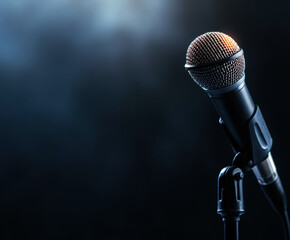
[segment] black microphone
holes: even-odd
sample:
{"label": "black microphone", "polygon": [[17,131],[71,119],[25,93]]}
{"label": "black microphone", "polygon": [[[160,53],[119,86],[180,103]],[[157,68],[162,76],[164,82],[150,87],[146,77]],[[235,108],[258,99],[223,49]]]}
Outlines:
{"label": "black microphone", "polygon": [[193,79],[210,97],[220,117],[220,123],[223,127],[237,156],[232,164],[246,171],[252,169],[259,183],[271,204],[278,213],[283,217],[284,221],[288,229],[287,210],[287,205],[286,196],[275,166],[271,153],[272,144],[273,142],[270,134],[260,110],[254,103],[245,82],[245,60],[243,51],[233,39],[227,35],[219,32],[208,32],[196,38],[190,45],[187,50],[185,67]]}

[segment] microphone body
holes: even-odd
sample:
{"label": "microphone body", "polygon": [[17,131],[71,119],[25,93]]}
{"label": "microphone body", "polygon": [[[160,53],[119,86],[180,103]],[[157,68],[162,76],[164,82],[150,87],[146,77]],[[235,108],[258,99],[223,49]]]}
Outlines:
{"label": "microphone body", "polygon": [[249,150],[250,146],[248,139],[248,135],[246,131],[247,123],[253,115],[255,111],[255,106],[247,87],[243,78],[233,86],[229,89],[206,91],[211,99],[220,117],[220,123],[225,125],[228,132],[230,133],[231,137],[235,152],[244,152]]}
{"label": "microphone body", "polygon": [[262,185],[266,185],[275,181],[278,176],[274,162],[270,152],[272,147],[272,139],[259,108],[255,105],[245,82],[244,76],[243,78],[231,86],[217,90],[205,90],[211,99],[220,117],[220,122],[228,136],[229,139],[235,153],[240,153],[244,154],[244,161],[235,164],[246,170],[251,167],[258,181]]}

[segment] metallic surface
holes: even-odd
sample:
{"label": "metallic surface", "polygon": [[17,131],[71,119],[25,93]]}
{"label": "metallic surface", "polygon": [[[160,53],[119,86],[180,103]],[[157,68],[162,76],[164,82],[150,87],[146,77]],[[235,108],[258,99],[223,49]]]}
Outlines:
{"label": "metallic surface", "polygon": [[203,34],[195,39],[189,46],[187,52],[186,59],[186,63],[190,65],[200,65],[212,63],[229,57],[237,53],[240,49],[237,43],[229,36],[223,33],[219,32],[209,32],[204,34]]}
{"label": "metallic surface", "polygon": [[[194,81],[205,90],[213,90],[225,88],[234,84],[244,77],[245,65],[245,60],[243,54],[234,59],[230,58],[240,52],[242,53],[241,49],[233,39],[227,35],[219,32],[209,32],[198,37],[192,42],[188,48],[186,58],[186,65],[185,65]],[[230,59],[224,63],[225,59]],[[189,67],[194,65],[194,68]]]}
{"label": "metallic surface", "polygon": [[240,91],[245,85],[245,76],[243,76],[240,80],[233,84],[227,87],[219,89],[213,90],[205,90],[209,97],[221,97],[226,93],[234,93]]}
{"label": "metallic surface", "polygon": [[263,161],[257,165],[252,168],[253,171],[260,185],[267,185],[272,183],[277,180],[278,176],[275,164],[274,163],[271,153],[269,153],[268,157]]}
{"label": "metallic surface", "polygon": [[239,50],[241,51],[239,51],[233,55],[230,56],[226,58],[214,61],[214,62],[202,64],[196,65],[190,65],[186,63],[185,66],[186,69],[188,70],[200,68],[208,67],[221,64],[238,58],[242,56],[243,54],[244,56],[244,53],[242,49]]}

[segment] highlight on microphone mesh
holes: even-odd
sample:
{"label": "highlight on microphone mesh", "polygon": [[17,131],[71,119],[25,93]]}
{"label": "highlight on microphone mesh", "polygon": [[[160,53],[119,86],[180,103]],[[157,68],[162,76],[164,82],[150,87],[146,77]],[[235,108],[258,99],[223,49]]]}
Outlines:
{"label": "highlight on microphone mesh", "polygon": [[205,90],[214,90],[223,88],[231,85],[243,78],[245,69],[245,60],[243,54],[235,59],[229,59],[242,50],[232,38],[225,34],[218,32],[208,32],[198,37],[192,42],[188,48],[186,56],[186,67],[195,82]]}

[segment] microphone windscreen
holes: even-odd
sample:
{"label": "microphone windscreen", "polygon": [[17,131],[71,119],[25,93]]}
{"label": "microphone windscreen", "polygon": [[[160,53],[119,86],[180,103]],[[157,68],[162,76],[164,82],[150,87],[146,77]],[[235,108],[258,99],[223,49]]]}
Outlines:
{"label": "microphone windscreen", "polygon": [[241,50],[237,43],[232,38],[225,34],[218,32],[208,32],[198,37],[192,42],[188,48],[186,56],[186,66],[196,66],[189,70],[191,75],[197,84],[206,90],[214,90],[223,88],[232,85],[242,78],[243,78],[245,69],[245,60],[243,55],[231,60],[223,61],[233,56]]}

